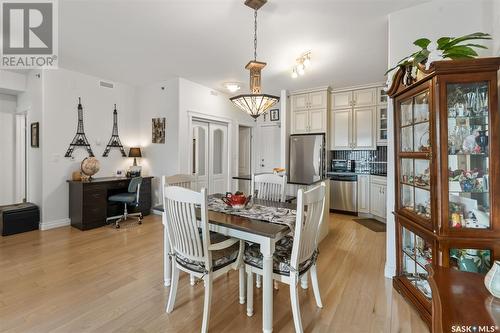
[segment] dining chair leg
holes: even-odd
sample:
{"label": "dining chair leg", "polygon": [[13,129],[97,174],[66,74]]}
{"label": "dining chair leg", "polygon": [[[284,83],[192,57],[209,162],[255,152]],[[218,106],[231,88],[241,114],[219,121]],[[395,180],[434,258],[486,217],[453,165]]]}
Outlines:
{"label": "dining chair leg", "polygon": [[210,274],[205,275],[204,279],[205,283],[204,309],[203,312],[203,319],[201,332],[203,333],[207,333],[208,331],[211,304],[212,290],[212,273],[208,273]]}
{"label": "dining chair leg", "polygon": [[173,309],[175,301],[178,284],[179,278],[179,270],[176,265],[175,260],[172,260],[172,277],[169,296],[168,302],[166,310],[167,313],[171,313]]}
{"label": "dining chair leg", "polygon": [[240,304],[244,304],[246,295],[245,294],[245,286],[246,288],[245,281],[245,267],[243,266],[242,265],[239,269],[239,300]]}
{"label": "dining chair leg", "polygon": [[168,255],[170,251],[170,245],[167,232],[167,228],[168,227],[164,226],[164,286],[168,287],[171,283],[171,263],[170,256]]}
{"label": "dining chair leg", "polygon": [[190,285],[193,286],[195,285],[196,281],[196,279],[194,275],[190,274]]}
{"label": "dining chair leg", "polygon": [[275,290],[279,290],[279,285],[277,281],[275,279],[274,282],[274,288]]}
{"label": "dining chair leg", "polygon": [[262,276],[258,274],[256,274],[256,287],[260,289],[262,284]]}
{"label": "dining chair leg", "polygon": [[253,274],[251,270],[247,272],[247,316],[251,317],[252,315],[253,317]]}
{"label": "dining chair leg", "polygon": [[301,288],[305,290],[308,289],[308,277],[307,273],[306,273],[301,276],[300,281]]}
{"label": "dining chair leg", "polygon": [[298,295],[298,276],[292,277],[291,275],[290,284],[290,295],[292,311],[294,322],[295,329],[296,333],[301,333],[303,332],[300,314],[300,311]]}
{"label": "dining chair leg", "polygon": [[318,281],[317,276],[317,272],[316,265],[312,265],[310,269],[311,279],[313,290],[316,301],[318,307],[321,308],[323,307],[321,299]]}

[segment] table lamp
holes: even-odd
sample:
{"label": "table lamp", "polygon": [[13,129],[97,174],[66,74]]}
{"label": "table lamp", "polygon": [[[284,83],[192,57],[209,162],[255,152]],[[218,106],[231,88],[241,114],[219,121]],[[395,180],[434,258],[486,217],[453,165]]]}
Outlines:
{"label": "table lamp", "polygon": [[140,157],[138,158],[142,157],[141,149],[138,147],[131,147],[129,151],[128,157],[133,157],[134,159],[134,161],[133,166],[137,166],[137,158]]}

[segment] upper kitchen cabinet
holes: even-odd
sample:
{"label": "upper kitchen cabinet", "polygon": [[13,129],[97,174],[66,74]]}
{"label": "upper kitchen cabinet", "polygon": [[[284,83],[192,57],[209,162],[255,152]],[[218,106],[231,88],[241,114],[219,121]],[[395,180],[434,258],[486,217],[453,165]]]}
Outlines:
{"label": "upper kitchen cabinet", "polygon": [[341,109],[348,108],[352,107],[353,96],[353,92],[351,91],[343,91],[345,92],[332,93],[331,99],[332,101],[332,109]]}
{"label": "upper kitchen cabinet", "polygon": [[291,101],[291,134],[320,133],[326,133],[327,131],[329,102],[328,97],[329,92],[327,87],[312,90],[296,92],[293,92],[290,97]]}
{"label": "upper kitchen cabinet", "polygon": [[359,107],[376,105],[378,103],[376,102],[377,96],[377,91],[374,87],[369,89],[365,89],[355,90],[353,92],[353,100],[352,102],[354,107]]}

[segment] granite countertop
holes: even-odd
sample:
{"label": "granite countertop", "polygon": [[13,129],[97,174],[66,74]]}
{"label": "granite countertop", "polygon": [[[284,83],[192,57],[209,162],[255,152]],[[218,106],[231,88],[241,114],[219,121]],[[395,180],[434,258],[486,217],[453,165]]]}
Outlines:
{"label": "granite countertop", "polygon": [[326,172],[327,176],[334,175],[370,175],[383,177],[387,177],[387,174],[383,173],[374,173],[356,172]]}
{"label": "granite countertop", "polygon": [[[330,178],[326,176],[326,177],[321,178],[316,180],[312,179],[303,181],[304,182],[297,182],[287,181],[288,184],[299,185],[307,185],[307,186],[315,184],[325,180],[327,180]],[[233,176],[232,179],[239,180],[246,180],[251,181],[251,175],[239,175],[237,176]]]}

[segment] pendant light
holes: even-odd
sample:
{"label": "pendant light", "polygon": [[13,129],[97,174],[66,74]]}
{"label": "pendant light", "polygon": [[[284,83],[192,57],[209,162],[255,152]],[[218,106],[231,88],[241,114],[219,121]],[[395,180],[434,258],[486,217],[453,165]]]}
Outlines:
{"label": "pendant light", "polygon": [[254,59],[249,61],[245,68],[250,71],[250,94],[242,94],[229,99],[239,108],[247,113],[255,119],[275,105],[279,101],[279,97],[267,94],[261,94],[261,70],[266,66],[265,62],[257,61],[257,10],[267,2],[266,0],[246,0],[244,4],[255,10],[254,11]]}

